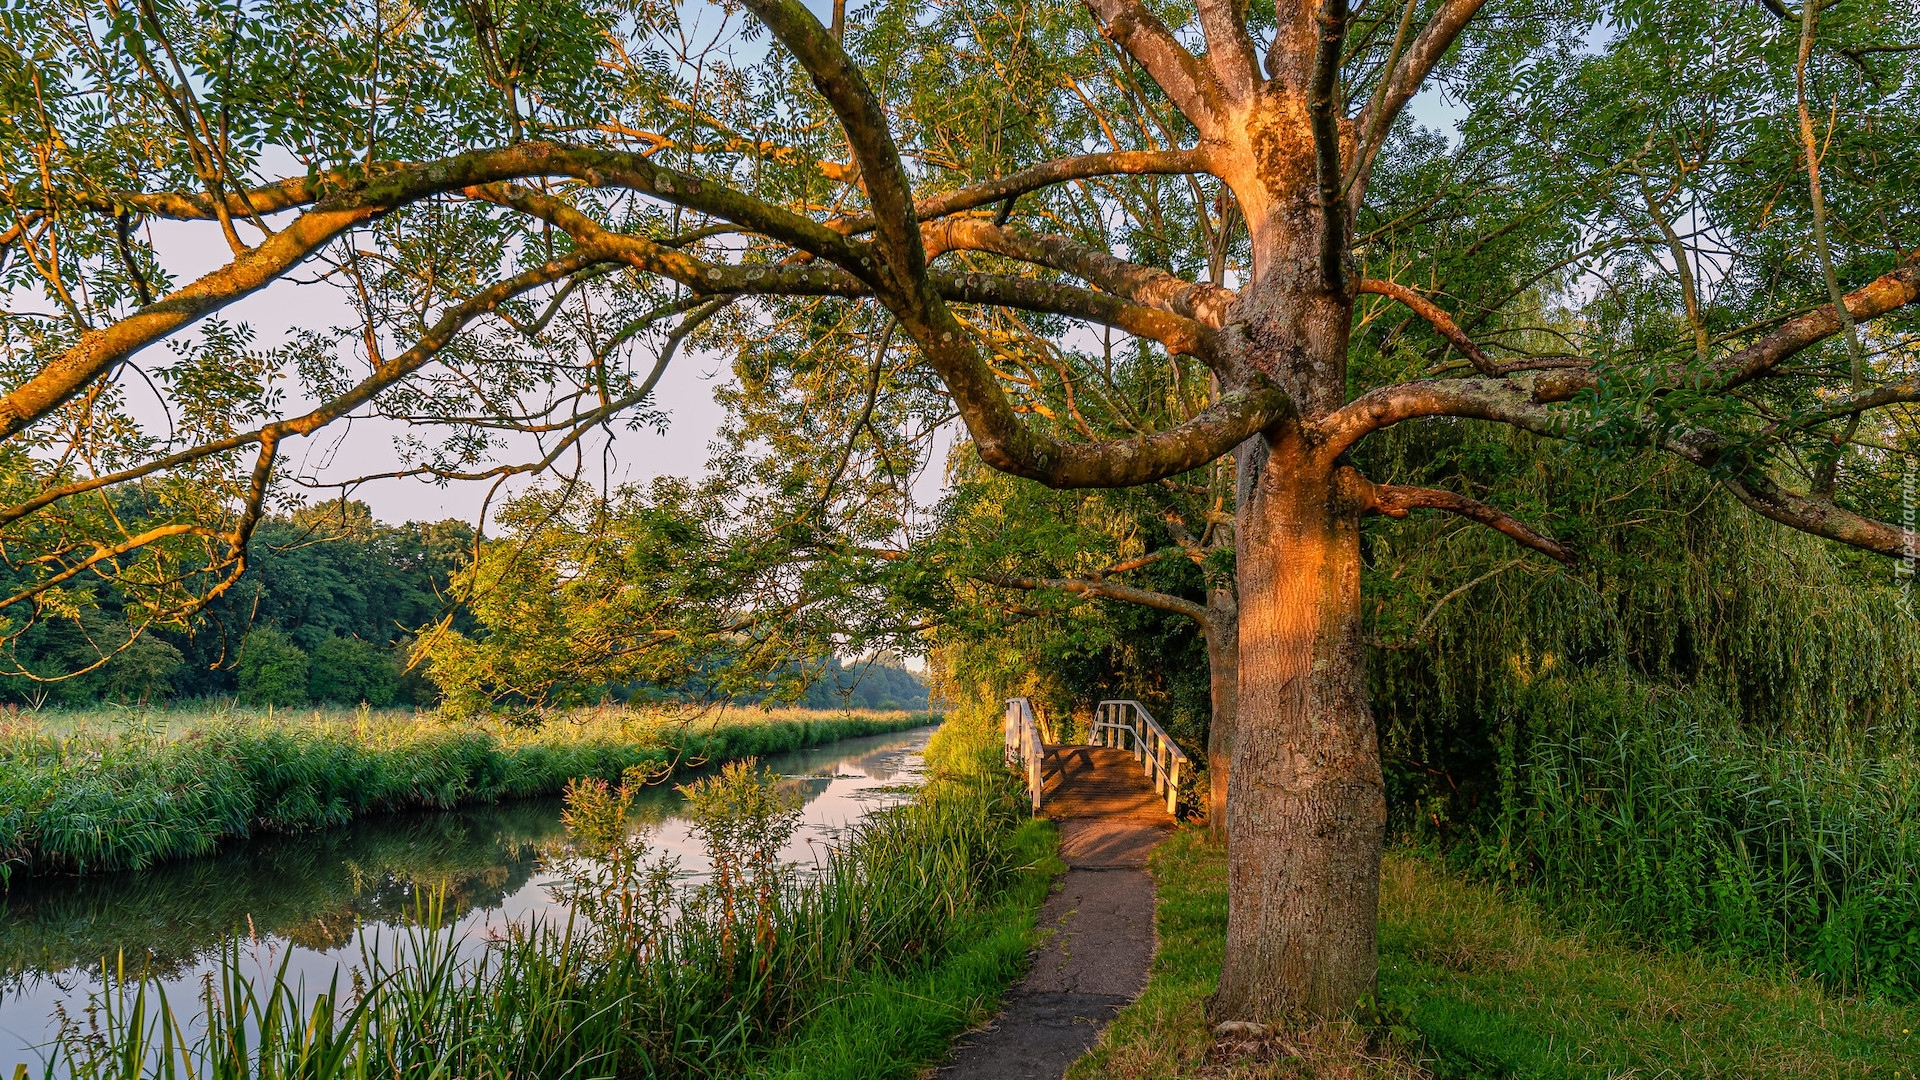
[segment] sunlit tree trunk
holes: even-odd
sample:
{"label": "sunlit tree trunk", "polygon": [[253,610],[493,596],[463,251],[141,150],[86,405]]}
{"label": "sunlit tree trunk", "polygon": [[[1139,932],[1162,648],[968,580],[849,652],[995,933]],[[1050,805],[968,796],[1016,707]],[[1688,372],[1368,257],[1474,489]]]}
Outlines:
{"label": "sunlit tree trunk", "polygon": [[1221,1017],[1271,1020],[1298,1013],[1329,1015],[1349,1010],[1372,989],[1376,971],[1375,927],[1385,811],[1375,729],[1366,698],[1359,621],[1358,518],[1339,495],[1335,475],[1297,460],[1297,447],[1275,448],[1258,483],[1255,499],[1240,515],[1240,711],[1233,747],[1228,808],[1230,899],[1225,969],[1215,1007]]}
{"label": "sunlit tree trunk", "polygon": [[[1230,884],[1226,960],[1215,1008],[1221,1018],[1273,1021],[1296,1015],[1330,1016],[1349,1011],[1373,989],[1377,965],[1375,929],[1385,812],[1376,733],[1366,696],[1360,617],[1359,517],[1365,506],[1342,486],[1352,472],[1310,440],[1302,423],[1333,412],[1346,402],[1346,354],[1353,307],[1343,267],[1330,273],[1321,252],[1325,215],[1317,193],[1313,137],[1298,91],[1271,96],[1244,118],[1245,172],[1228,178],[1248,218],[1254,264],[1232,315],[1245,358],[1287,390],[1299,415],[1278,420],[1265,434],[1266,454],[1241,455],[1254,474],[1244,478],[1236,532],[1239,603],[1238,718],[1232,743],[1227,812]],[[1279,81],[1305,81],[1305,71],[1274,71]]]}

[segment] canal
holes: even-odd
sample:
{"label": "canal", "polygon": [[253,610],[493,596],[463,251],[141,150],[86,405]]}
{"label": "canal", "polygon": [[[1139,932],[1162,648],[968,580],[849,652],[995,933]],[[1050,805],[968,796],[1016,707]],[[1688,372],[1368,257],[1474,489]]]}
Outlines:
{"label": "canal", "polygon": [[[563,838],[560,800],[542,799],[441,812],[373,816],[325,833],[257,838],[210,856],[136,872],[19,881],[0,897],[0,1075],[12,1076],[19,1063],[37,1076],[63,1016],[84,1028],[90,996],[102,987],[102,964],[156,977],[177,1013],[195,1013],[204,977],[218,968],[220,954],[238,941],[244,968],[268,978],[281,964],[311,992],[322,991],[338,972],[343,987],[365,948],[391,942],[427,896],[443,897],[443,919],[456,923],[464,948],[478,951],[510,924],[566,918],[550,865]],[[805,797],[801,825],[782,856],[803,868],[823,861],[846,827],[877,809],[903,802],[922,778],[922,753],[932,728],[848,740],[763,761]],[[674,857],[684,878],[697,879],[706,871],[704,850],[681,812],[682,797],[669,784],[646,789],[635,800],[629,821],[657,853]]]}

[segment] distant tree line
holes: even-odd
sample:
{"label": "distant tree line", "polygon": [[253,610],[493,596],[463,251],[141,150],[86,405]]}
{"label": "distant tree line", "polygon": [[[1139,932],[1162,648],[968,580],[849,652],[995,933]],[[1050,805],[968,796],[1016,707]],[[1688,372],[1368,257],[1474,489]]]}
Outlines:
{"label": "distant tree line", "polygon": [[[159,703],[175,699],[234,696],[247,703],[290,707],[313,703],[383,707],[436,705],[464,672],[412,662],[416,636],[429,627],[484,637],[489,631],[460,598],[474,547],[474,530],[461,520],[380,524],[363,502],[307,507],[263,522],[252,538],[246,574],[184,629],[153,627],[137,634],[138,614],[113,585],[100,586],[98,609],[32,621],[0,648],[0,694],[0,701],[26,706]],[[584,690],[591,699],[730,700],[746,704],[784,702],[812,709],[926,709],[929,697],[925,682],[890,653],[844,662],[839,656],[787,665],[761,689],[746,691],[724,678],[701,676],[730,666],[729,656],[710,651],[692,659],[693,674],[671,685],[618,676]],[[524,555],[523,536],[504,545]],[[623,582],[635,577],[631,566],[621,566]]]}
{"label": "distant tree line", "polygon": [[112,586],[102,587],[96,608],[73,618],[39,618],[17,631],[0,652],[0,664],[16,674],[0,676],[0,700],[25,705],[79,706],[105,701],[129,704],[211,696],[236,696],[253,703],[288,706],[317,702],[382,706],[433,704],[440,689],[406,663],[416,629],[462,613],[451,602],[449,579],[471,557],[472,527],[458,520],[388,525],[375,521],[364,502],[335,502],[269,518],[258,527],[249,546],[249,565],[244,575],[184,628],[152,628],[135,636],[137,617],[128,597]]}

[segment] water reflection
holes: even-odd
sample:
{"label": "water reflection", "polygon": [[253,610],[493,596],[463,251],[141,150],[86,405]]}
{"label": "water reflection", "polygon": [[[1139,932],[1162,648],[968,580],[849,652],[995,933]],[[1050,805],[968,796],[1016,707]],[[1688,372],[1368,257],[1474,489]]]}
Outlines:
{"label": "water reflection", "polygon": [[[237,931],[254,963],[267,970],[284,958],[310,989],[324,986],[341,964],[356,959],[361,928],[400,925],[415,911],[422,895],[444,893],[445,915],[458,921],[476,947],[505,924],[543,914],[564,917],[550,894],[540,858],[562,840],[559,800],[539,800],[467,810],[374,817],[319,835],[259,838],[212,856],[130,873],[19,882],[0,898],[0,1075],[12,1074],[14,1062],[36,1063],[57,1026],[52,1019],[57,1005],[78,1016],[98,981],[99,964],[124,956],[128,972],[147,970],[162,978],[176,1009],[189,1012],[201,979]],[[800,829],[783,855],[790,861],[813,864],[847,826],[875,808],[899,802],[919,779],[921,753],[931,729],[858,739],[766,759],[806,800]],[[698,877],[706,870],[700,843],[679,811],[682,797],[665,785],[640,793],[631,812],[632,828],[647,830],[653,848],[678,858],[684,874]]]}

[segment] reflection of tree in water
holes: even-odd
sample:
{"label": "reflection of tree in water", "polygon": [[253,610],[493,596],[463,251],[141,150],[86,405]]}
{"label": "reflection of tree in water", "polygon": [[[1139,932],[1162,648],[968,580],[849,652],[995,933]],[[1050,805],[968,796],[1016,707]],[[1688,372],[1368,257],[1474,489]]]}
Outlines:
{"label": "reflection of tree in water", "polygon": [[[457,811],[367,817],[341,829],[295,836],[259,838],[205,858],[176,861],[138,872],[24,880],[0,895],[0,991],[9,992],[38,977],[91,968],[124,953],[130,972],[145,964],[154,975],[177,976],[237,931],[324,951],[351,943],[360,922],[400,923],[411,919],[423,897],[445,889],[443,917],[453,920],[475,909],[495,907],[528,884],[544,852],[562,839],[557,800],[537,800]],[[825,772],[792,780],[808,802],[826,791],[838,764],[850,761],[883,784],[901,773],[905,753],[925,732],[905,732],[846,741],[826,749],[771,756],[766,766],[788,775]],[[655,825],[675,813],[682,801],[673,785],[691,779],[684,775],[642,791],[631,808],[636,826]]]}
{"label": "reflection of tree in water", "polygon": [[881,783],[889,783],[905,771],[905,763],[911,755],[911,747],[924,738],[925,730],[847,740],[824,748],[783,756],[778,770],[790,774],[810,774],[829,779],[844,766],[852,768]]}
{"label": "reflection of tree in water", "polygon": [[541,801],[463,811],[368,818],[342,829],[302,836],[263,838],[204,859],[186,860],[136,872],[28,880],[0,897],[0,988],[8,988],[34,975],[91,967],[124,953],[131,969],[144,961],[155,974],[177,975],[235,931],[285,938],[299,945],[325,950],[352,942],[359,921],[402,922],[414,913],[423,896],[445,889],[444,914],[452,919],[478,908],[494,907],[525,885],[535,871],[541,850],[561,838],[557,802]]}

